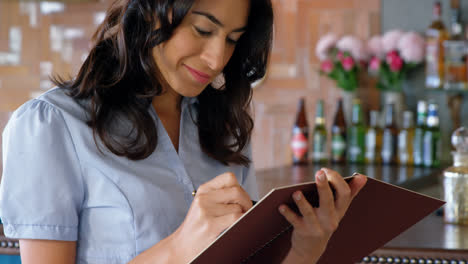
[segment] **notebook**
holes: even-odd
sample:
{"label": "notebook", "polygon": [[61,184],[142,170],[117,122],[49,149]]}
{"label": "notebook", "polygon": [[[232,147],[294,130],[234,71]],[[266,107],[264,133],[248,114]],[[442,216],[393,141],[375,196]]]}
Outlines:
{"label": "notebook", "polygon": [[[444,204],[445,202],[368,177],[365,185],[354,199],[329,242],[325,251],[319,260],[317,264],[350,264],[358,262],[364,257],[378,249],[398,235]],[[293,228],[278,211],[279,205],[286,204],[298,212],[291,195],[297,190],[301,190],[306,198],[314,206],[318,206],[318,197],[315,182],[308,182],[273,189],[259,201],[230,227],[221,234],[218,238],[191,261],[192,264],[211,263],[280,263],[287,254],[291,246],[290,240]],[[351,181],[354,177],[346,177],[346,181]]]}

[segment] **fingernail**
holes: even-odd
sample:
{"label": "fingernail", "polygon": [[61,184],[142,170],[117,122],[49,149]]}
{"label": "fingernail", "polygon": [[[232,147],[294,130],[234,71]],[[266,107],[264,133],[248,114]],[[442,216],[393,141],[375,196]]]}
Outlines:
{"label": "fingernail", "polygon": [[301,200],[302,196],[300,192],[297,192],[293,194],[294,199],[297,201]]}
{"label": "fingernail", "polygon": [[325,174],[323,170],[322,170],[318,173],[317,177],[317,181],[321,181],[320,182],[324,181],[325,177]]}
{"label": "fingernail", "polygon": [[355,172],[351,175],[354,176],[360,175],[360,173],[356,172]]}
{"label": "fingernail", "polygon": [[282,213],[286,212],[285,211],[285,207],[284,206],[280,206],[279,208],[279,212]]}

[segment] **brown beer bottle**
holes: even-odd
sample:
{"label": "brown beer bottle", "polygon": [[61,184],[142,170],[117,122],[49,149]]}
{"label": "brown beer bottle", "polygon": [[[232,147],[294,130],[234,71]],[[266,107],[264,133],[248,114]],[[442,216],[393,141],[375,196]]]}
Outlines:
{"label": "brown beer bottle", "polygon": [[433,20],[426,32],[426,78],[425,82],[428,89],[438,89],[442,88],[443,84],[444,76],[444,52],[443,45],[444,41],[448,38],[448,33],[444,24],[442,20],[442,14],[441,5],[440,1],[436,1],[433,6]]}
{"label": "brown beer bottle", "polygon": [[385,117],[385,125],[383,131],[383,135],[381,156],[383,164],[397,164],[397,152],[398,142],[397,142],[399,131],[395,121],[394,104],[388,104],[386,108]]}
{"label": "brown beer bottle", "polygon": [[342,99],[339,99],[338,104],[333,123],[332,127],[331,144],[331,159],[333,163],[344,163],[346,159],[346,122],[344,116],[342,103]]}
{"label": "brown beer bottle", "polygon": [[309,146],[308,142],[309,128],[306,115],[305,106],[305,98],[300,98],[297,111],[296,118],[293,129],[292,134],[291,148],[293,155],[293,165],[304,165],[308,163],[308,153],[309,151],[308,146]]}

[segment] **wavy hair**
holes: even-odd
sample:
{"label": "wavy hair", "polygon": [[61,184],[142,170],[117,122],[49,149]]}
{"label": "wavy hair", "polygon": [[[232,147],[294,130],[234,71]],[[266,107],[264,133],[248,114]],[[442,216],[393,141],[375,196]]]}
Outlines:
{"label": "wavy hair", "polygon": [[[90,100],[88,125],[92,128],[95,142],[98,147],[97,136],[112,153],[134,160],[144,159],[154,152],[157,145],[158,137],[155,123],[148,110],[151,105],[152,98],[161,94],[164,80],[152,56],[152,48],[168,40],[190,10],[195,0],[117,0],[109,7],[105,19],[93,36],[93,46],[75,78],[68,81],[56,76],[51,79],[56,85],[67,90],[69,95],[76,100]],[[223,70],[226,82],[222,90],[215,89],[209,84],[198,97],[198,117],[195,121],[198,128],[200,145],[204,153],[226,165],[230,163],[248,165],[250,161],[242,152],[250,140],[253,124],[249,109],[252,93],[251,84],[265,75],[272,40],[273,12],[270,0],[251,0],[246,32],[239,39],[231,58]],[[126,135],[116,135],[114,128],[122,120],[130,120],[131,127]]]}

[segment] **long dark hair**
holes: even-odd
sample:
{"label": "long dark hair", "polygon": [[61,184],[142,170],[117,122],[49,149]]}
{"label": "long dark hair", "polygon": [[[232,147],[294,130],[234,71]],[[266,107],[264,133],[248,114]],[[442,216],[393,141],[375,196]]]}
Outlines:
{"label": "long dark hair", "polygon": [[[168,40],[176,27],[180,24],[191,8],[194,0],[117,0],[110,6],[104,21],[98,28],[93,37],[94,45],[76,77],[66,81],[57,76],[52,79],[55,84],[69,91],[69,95],[77,100],[90,100],[88,125],[92,128],[97,147],[96,135],[100,138],[106,147],[116,155],[125,156],[133,160],[145,159],[156,149],[158,136],[155,124],[148,110],[153,97],[161,94],[163,78],[152,56],[153,47]],[[249,141],[253,127],[253,121],[249,113],[249,107],[252,95],[251,84],[265,75],[272,39],[273,12],[270,0],[251,0],[247,29],[238,42],[231,58],[223,70],[226,81],[224,89],[215,89],[209,85],[198,97],[197,118],[196,123],[198,128],[201,147],[206,154],[226,165],[230,163],[248,165],[250,161],[242,152]],[[132,126],[126,135],[116,135],[114,129],[119,120],[129,120]],[[160,26],[154,31],[158,21]],[[169,14],[172,10],[172,20]]]}

